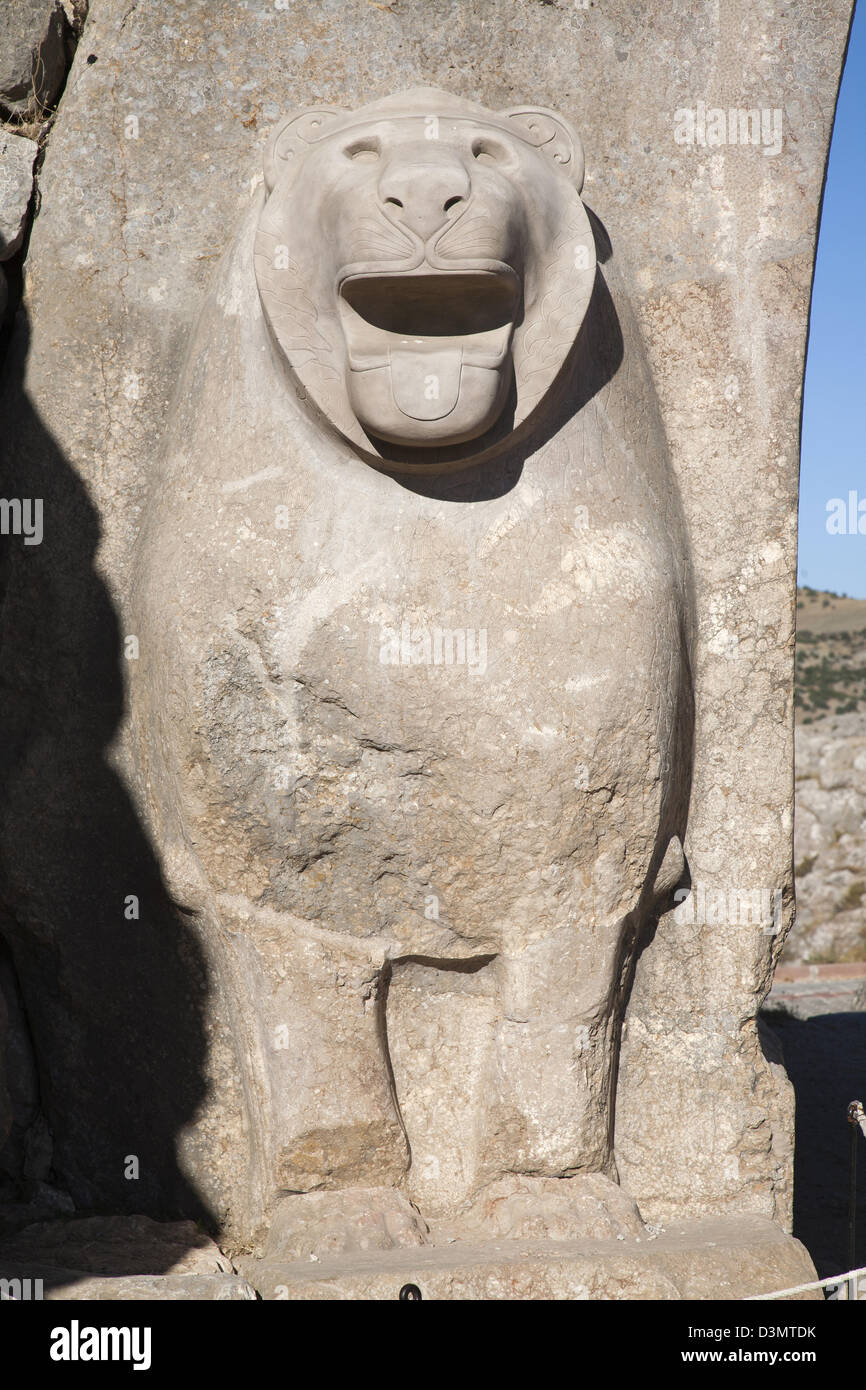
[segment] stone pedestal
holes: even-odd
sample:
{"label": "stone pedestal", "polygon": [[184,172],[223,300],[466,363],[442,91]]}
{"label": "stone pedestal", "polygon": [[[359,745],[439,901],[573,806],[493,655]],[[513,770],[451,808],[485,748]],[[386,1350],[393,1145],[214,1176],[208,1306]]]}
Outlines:
{"label": "stone pedestal", "polygon": [[[416,1284],[424,1300],[734,1300],[808,1283],[818,1277],[804,1247],[765,1218],[742,1216],[673,1224],[652,1237],[591,1241],[507,1240],[355,1253],[320,1261],[240,1260],[243,1274],[265,1300],[396,1300],[404,1284]],[[794,1296],[822,1300],[820,1290]]]}

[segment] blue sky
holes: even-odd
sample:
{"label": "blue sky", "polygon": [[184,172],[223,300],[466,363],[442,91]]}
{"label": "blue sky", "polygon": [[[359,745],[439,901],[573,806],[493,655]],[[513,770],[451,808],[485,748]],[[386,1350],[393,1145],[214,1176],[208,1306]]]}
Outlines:
{"label": "blue sky", "polygon": [[[846,499],[852,490],[866,503],[866,0],[859,0],[837,109],[821,223],[813,296],[805,386],[800,484],[799,582],[866,599],[866,534],[829,534],[826,528],[828,503],[833,497]],[[866,533],[866,505],[861,524]]]}

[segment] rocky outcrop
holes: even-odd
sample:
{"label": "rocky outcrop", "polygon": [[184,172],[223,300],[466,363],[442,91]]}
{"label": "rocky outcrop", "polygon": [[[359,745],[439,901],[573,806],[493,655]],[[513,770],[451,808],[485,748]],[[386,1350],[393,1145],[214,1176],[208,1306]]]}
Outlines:
{"label": "rocky outcrop", "polygon": [[33,186],[33,169],[39,148],[33,140],[0,128],[0,345],[5,337],[4,327],[14,309],[14,302],[10,304],[10,289],[6,265],[21,249],[29,219]]}
{"label": "rocky outcrop", "polygon": [[17,1300],[35,1298],[85,1300],[216,1300],[255,1299],[255,1290],[241,1278],[219,1248],[191,1222],[158,1223],[145,1216],[122,1217],[100,1216],[30,1224],[0,1240],[0,1277],[5,1297]]}
{"label": "rocky outcrop", "polygon": [[[498,1027],[509,1066],[529,1035],[540,1059],[519,1081],[525,1110],[537,1102],[548,1132],[575,1122],[570,1090],[546,1084],[544,1038],[517,1004],[493,1021],[487,986],[493,955],[471,976],[458,958],[438,999],[421,999],[415,946],[392,978],[390,1037],[377,927],[403,919],[436,933],[425,859],[407,856],[417,783],[428,835],[441,832],[431,786],[444,785],[458,904],[479,940],[500,909],[498,870],[506,871],[516,959],[535,950],[536,912],[561,909],[557,876],[603,859],[602,890],[641,879],[646,847],[626,835],[671,771],[640,763],[658,730],[653,694],[671,669],[650,621],[680,622],[659,588],[648,602],[649,557],[669,516],[650,495],[635,509],[633,554],[606,552],[649,454],[664,438],[690,535],[695,608],[694,769],[684,855],[694,885],[779,894],[781,926],[790,921],[792,607],[798,408],[816,217],[849,3],[831,0],[779,15],[772,49],[754,5],[699,3],[688,15],[620,0],[590,8],[481,0],[454,7],[343,5],[311,18],[301,7],[175,6],[94,0],[86,54],[80,50],[44,166],[26,296],[6,374],[10,487],[46,502],[46,545],[14,547],[2,636],[17,679],[4,693],[3,894],[53,1134],[53,1169],[80,1205],[199,1215],[230,1233],[231,1250],[263,1246],[295,1181],[354,1186],[381,1150],[397,1186],[409,1161],[405,1129],[394,1119],[393,1088],[408,1094],[407,1126],[434,1131],[454,1163],[417,1145],[416,1177],[432,1193],[458,1172],[483,1086],[448,1109],[451,1080]],[[555,579],[502,635],[503,649],[526,653],[521,684],[491,709],[420,685],[401,703],[377,660],[375,683],[338,626],[342,611],[361,612],[364,580],[405,582],[388,519],[397,485],[364,478],[322,442],[314,416],[287,392],[262,407],[271,454],[250,446],[243,413],[286,386],[260,334],[250,261],[216,277],[200,361],[239,369],[188,380],[178,412],[169,409],[215,264],[258,207],[263,146],[281,114],[308,100],[344,107],[431,82],[500,110],[524,99],[564,110],[588,150],[587,190],[608,306],[606,353],[586,364],[594,401],[580,446],[527,459],[497,494],[413,492],[400,501],[406,547],[451,602],[471,570],[474,600],[487,602],[481,541],[498,551],[503,591],[515,597],[539,582],[538,553]],[[618,1175],[650,1218],[748,1212],[789,1220],[791,1094],[754,1021],[782,941],[757,925],[689,923],[668,912],[642,924],[634,979],[607,942],[574,958],[568,916],[541,983],[604,969],[608,1057],[623,1049],[585,1126],[605,1138],[586,1158],[600,1183]],[[139,630],[133,598],[139,531],[167,500],[151,488],[160,451],[197,526],[177,535],[178,565],[149,570],[150,628]],[[619,1241],[590,1202],[564,1215],[545,1186],[531,1202],[521,1185],[489,1194],[480,1216],[516,1233],[580,1220]],[[779,120],[780,147],[677,138],[707,99]],[[190,740],[165,777],[150,777],[155,740],[127,738],[128,684],[136,701]],[[380,1254],[411,1262],[430,1245],[407,1211],[371,1223]],[[561,521],[570,502],[587,510],[587,564],[544,525],[552,496]],[[182,645],[187,623],[199,686],[188,700],[150,631]],[[184,829],[196,820],[224,917],[205,911]],[[546,680],[583,703],[566,740],[537,697]],[[593,762],[569,752],[595,738],[601,762],[631,737],[627,776],[593,780]],[[491,1121],[503,1154],[519,1150],[530,1122],[499,1107]],[[334,1104],[333,1074],[365,1095],[376,1064],[375,1113]],[[588,692],[604,658],[615,698],[634,700],[627,722]],[[560,1021],[579,1075],[598,1038]],[[533,1271],[508,1285],[531,1295],[578,1286]],[[303,1079],[309,1103],[299,1143],[282,1142]],[[780,1283],[808,1276],[792,1244],[773,1267]],[[502,867],[494,854],[501,784],[509,795]],[[476,500],[494,524],[472,544],[466,513]],[[357,1219],[337,1210],[327,1231],[352,1245]],[[345,916],[360,950],[348,963],[334,938]],[[623,396],[658,401],[625,430]],[[441,738],[426,762],[415,739],[439,718]],[[304,582],[285,603],[282,566],[301,565]],[[302,455],[303,489],[282,471],[286,450]],[[315,1253],[300,1219],[285,1249]],[[200,471],[179,467],[193,424]],[[523,785],[548,816],[545,824],[519,807]],[[294,534],[279,531],[270,501],[293,513]],[[630,1289],[671,1287],[651,1267]],[[358,569],[342,564],[344,532],[352,531]],[[612,621],[598,622],[599,589],[607,583]],[[499,761],[494,779],[475,754],[482,743]],[[605,1123],[616,1082],[615,1130]],[[506,772],[503,732],[516,754]]]}
{"label": "rocky outcrop", "polygon": [[27,120],[37,118],[56,101],[66,75],[74,28],[78,26],[87,8],[81,0],[12,0],[0,7],[0,109],[5,115]]}
{"label": "rocky outcrop", "polygon": [[233,1266],[214,1243],[191,1222],[160,1223],[144,1216],[121,1217],[91,1216],[51,1222],[34,1223],[0,1240],[0,1265],[35,1263],[100,1274],[105,1276],[173,1274],[178,1275],[205,1275],[233,1272]]}
{"label": "rocky outcrop", "polygon": [[39,149],[34,141],[6,130],[0,130],[0,260],[5,260],[19,250],[24,237],[33,185],[33,167]]}
{"label": "rocky outcrop", "polygon": [[[404,1285],[414,1284],[423,1299],[516,1301],[529,1299],[583,1301],[590,1300],[728,1300],[795,1287],[815,1279],[814,1268],[802,1245],[785,1237],[778,1227],[765,1219],[745,1216],[735,1219],[682,1223],[638,1237],[624,1234],[600,1241],[506,1239],[391,1252],[364,1251],[342,1258],[285,1262],[272,1259],[241,1259],[242,1270],[264,1300],[397,1300]],[[823,1301],[820,1290],[794,1295],[798,1301]]]}
{"label": "rocky outcrop", "polygon": [[797,882],[797,923],[787,942],[785,957],[791,961],[866,961],[866,714],[859,712],[830,716],[796,728],[796,770],[795,865]]}
{"label": "rocky outcrop", "polygon": [[86,18],[87,0],[17,0],[0,8],[0,363],[21,291],[21,263],[34,205],[34,175],[76,46]]}

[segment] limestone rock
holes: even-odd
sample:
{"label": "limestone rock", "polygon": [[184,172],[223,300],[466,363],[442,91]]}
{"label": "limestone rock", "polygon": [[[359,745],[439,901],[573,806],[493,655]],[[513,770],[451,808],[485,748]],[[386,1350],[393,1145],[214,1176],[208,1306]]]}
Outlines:
{"label": "limestone rock", "polygon": [[253,1301],[257,1296],[255,1289],[243,1278],[228,1274],[187,1274],[104,1276],[56,1266],[35,1264],[17,1265],[4,1262],[0,1267],[0,1280],[7,1280],[7,1298],[26,1301],[34,1296],[34,1281],[42,1280],[42,1297],[47,1301]]}
{"label": "limestone rock", "polygon": [[862,712],[828,716],[809,724],[799,724],[796,729],[797,799],[794,858],[797,871],[797,923],[786,946],[785,958],[793,962],[815,960],[857,961],[866,958],[866,719]]}
{"label": "limestone rock", "polygon": [[[258,287],[268,324],[304,390],[329,422],[366,458],[398,461],[400,474],[426,473],[491,456],[509,442],[554,383],[590,305],[597,267],[593,235],[581,198],[586,163],[579,132],[559,113],[529,104],[496,112],[434,87],[419,86],[363,107],[336,111],[316,105],[289,113],[277,124],[265,153],[264,178],[268,197],[257,228],[255,262]],[[350,186],[344,185],[347,154],[355,168]],[[335,209],[334,180],[346,190]]]}
{"label": "limestone rock", "polygon": [[[51,1137],[40,1108],[38,1073],[30,1035],[13,961],[4,943],[0,940],[0,1014],[5,1008],[6,1024],[5,1052],[2,1066],[11,1108],[11,1123],[5,1144],[0,1137],[0,1187],[23,1182],[29,1186],[31,1202],[51,1204],[53,1193],[43,1182],[49,1176],[52,1150]],[[7,1218],[6,1209],[0,1209],[0,1230]]]}
{"label": "limestone rock", "polygon": [[[33,167],[38,151],[36,143],[30,139],[0,129],[0,261],[8,258],[18,250],[23,240],[33,185]],[[4,14],[9,13],[9,7],[5,7]]]}
{"label": "limestone rock", "polygon": [[[782,940],[757,930],[645,920],[633,985],[612,931],[578,955],[564,884],[583,874],[618,923],[666,852],[659,831],[672,681],[684,640],[669,575],[686,517],[696,618],[694,767],[684,848],[692,883],[780,892],[790,922],[792,604],[799,403],[815,225],[850,3],[830,0],[776,14],[770,50],[764,15],[746,0],[679,10],[623,0],[592,7],[484,0],[453,6],[378,7],[356,0],[323,9],[311,43],[308,10],[216,3],[177,15],[172,5],[93,0],[88,42],[99,62],[79,52],[46,160],[24,309],[5,375],[10,487],[45,501],[52,543],[13,551],[2,639],[20,685],[4,701],[3,885],[29,1018],[48,1081],[56,1170],[78,1201],[210,1213],[242,1247],[279,1191],[404,1183],[411,1149],[394,1107],[393,1084],[406,1095],[406,1129],[436,1140],[407,1171],[444,1211],[545,1145],[542,1173],[553,1178],[576,1151],[591,1169],[612,1171],[607,1133],[618,1028],[627,1015],[615,1097],[616,1168],[646,1217],[746,1210],[789,1220],[791,1096],[753,1026]],[[286,399],[285,372],[256,316],[251,247],[262,204],[261,155],[278,120],[302,104],[358,105],[418,85],[436,85],[500,111],[524,100],[563,112],[587,148],[586,198],[601,264],[598,336],[587,334],[577,434],[547,444],[497,484],[448,494],[362,474],[300,400]],[[483,698],[419,665],[384,667],[373,639],[407,606],[414,565],[423,561],[429,626],[492,631],[489,604],[513,604],[519,618],[496,626],[501,688],[492,658]],[[680,144],[674,112],[707,102],[782,115],[781,146]],[[584,1018],[539,1006],[577,980]],[[385,969],[387,932],[401,932],[406,952]],[[119,1155],[140,1156],[142,1183],[126,1183]],[[582,1106],[562,1080],[562,1057],[575,1064]],[[470,1084],[444,1112],[450,1078],[463,1073]],[[507,1289],[555,1287],[496,1273]],[[660,1288],[658,1271],[622,1287]],[[130,705],[140,720],[137,745],[125,725]],[[62,987],[44,990],[46,958]],[[167,487],[153,481],[161,448]]]}
{"label": "limestone rock", "polygon": [[[131,621],[141,646],[132,698],[135,761],[154,840],[184,850],[182,877],[166,859],[171,889],[207,950],[244,941],[229,980],[257,1036],[242,1073],[267,1076],[250,1184],[273,1200],[281,1190],[379,1186],[402,1179],[424,1213],[425,1168],[439,1172],[442,1203],[511,1171],[551,1176],[609,1166],[618,994],[654,905],[653,882],[671,838],[683,830],[691,719],[687,687],[686,540],[641,349],[614,264],[608,265],[551,406],[540,405],[515,477],[510,450],[473,473],[450,471],[433,485],[386,474],[319,431],[284,385],[260,303],[248,295],[257,203],[217,276],[195,334],[141,540]],[[212,510],[215,495],[244,510],[244,539]],[[255,460],[260,481],[237,477],[244,450]],[[509,182],[503,197],[518,215],[527,193]],[[467,1146],[460,1175],[454,1153],[461,1121]],[[633,680],[621,682],[621,646],[629,647]],[[632,362],[628,376],[614,371],[620,351]],[[486,112],[473,110],[472,128],[486,131]],[[393,158],[401,166],[406,147],[395,137]]]}
{"label": "limestone rock", "polygon": [[207,1275],[232,1272],[232,1265],[216,1245],[189,1221],[161,1223],[144,1216],[123,1217],[97,1216],[33,1224],[0,1241],[0,1265],[49,1265],[90,1272],[109,1277],[132,1275]]}
{"label": "limestone rock", "polygon": [[[404,1283],[415,1283],[427,1300],[594,1300],[598,1299],[691,1300],[739,1300],[752,1294],[779,1291],[816,1280],[814,1267],[802,1245],[781,1232],[773,1223],[759,1217],[733,1217],[677,1224],[654,1235],[594,1241],[510,1239],[364,1254],[342,1259],[289,1263],[243,1258],[241,1262],[245,1275],[265,1300],[396,1300]],[[799,1301],[824,1301],[820,1290],[794,1296]]]}
{"label": "limestone rock", "polygon": [[8,1015],[5,1000],[0,990],[0,1151],[4,1147],[13,1123],[12,1101],[7,1088],[5,1059],[6,1047],[6,1038],[8,1027]]}
{"label": "limestone rock", "polygon": [[51,106],[59,91],[65,75],[67,59],[68,21],[62,0],[14,0],[0,8],[0,107],[19,116],[33,116],[43,109]]}
{"label": "limestone rock", "polygon": [[434,1242],[440,1245],[449,1230],[465,1239],[500,1238],[527,1240],[604,1240],[646,1236],[646,1229],[634,1201],[617,1185],[600,1174],[579,1174],[570,1178],[533,1178],[522,1175],[511,1175],[499,1179],[482,1190],[460,1211],[452,1222],[437,1222],[434,1226]]}
{"label": "limestone rock", "polygon": [[330,1258],[377,1250],[388,1250],[425,1244],[429,1230],[418,1212],[401,1193],[391,1190],[349,1189],[338,1193],[315,1192],[284,1199],[271,1221],[263,1252],[264,1259],[292,1261],[308,1258]]}
{"label": "limestone rock", "polygon": [[[130,1299],[230,1300],[255,1298],[255,1291],[241,1278],[235,1276],[233,1265],[213,1242],[190,1221],[158,1222],[144,1216],[123,1217],[101,1216],[39,1222],[0,1238],[0,1280],[42,1280],[45,1299],[99,1300]],[[7,1295],[15,1298],[28,1296],[13,1285]]]}

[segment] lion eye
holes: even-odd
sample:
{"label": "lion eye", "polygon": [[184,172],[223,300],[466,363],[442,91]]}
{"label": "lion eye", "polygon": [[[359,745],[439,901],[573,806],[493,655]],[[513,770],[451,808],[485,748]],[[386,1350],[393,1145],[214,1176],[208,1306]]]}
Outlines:
{"label": "lion eye", "polygon": [[354,143],[346,148],[344,152],[346,156],[355,162],[372,163],[378,161],[380,154],[379,142],[374,138]]}
{"label": "lion eye", "polygon": [[506,153],[500,145],[488,138],[481,138],[473,141],[472,152],[475,159],[481,163],[496,164],[506,158]]}

